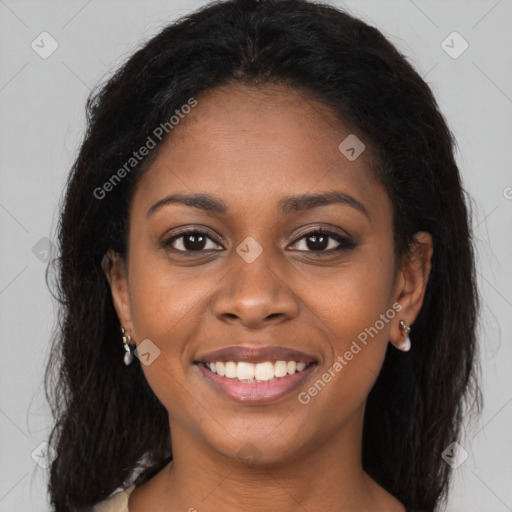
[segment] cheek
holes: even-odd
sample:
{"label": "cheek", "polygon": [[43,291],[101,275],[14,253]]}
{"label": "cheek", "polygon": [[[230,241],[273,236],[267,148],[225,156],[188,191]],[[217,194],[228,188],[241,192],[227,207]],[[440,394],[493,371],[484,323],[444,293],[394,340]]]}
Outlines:
{"label": "cheek", "polygon": [[220,278],[210,269],[195,267],[173,267],[162,252],[146,248],[141,244],[130,253],[129,283],[131,312],[134,329],[133,338],[138,343],[148,338],[159,349],[159,355],[150,365],[141,365],[149,384],[159,399],[168,410],[180,410],[183,395],[187,395],[186,387],[187,373],[192,370],[194,343],[209,334],[202,323],[206,316],[208,305],[208,295]]}
{"label": "cheek", "polygon": [[[327,335],[330,346],[331,359],[326,361],[317,378],[323,381],[317,385],[318,390],[311,389],[309,396],[324,395],[319,400],[315,399],[318,405],[326,399],[325,408],[327,404],[327,395],[336,402],[344,405],[343,411],[355,410],[364,402],[380,371],[388,345],[390,324],[396,314],[390,301],[392,292],[394,259],[391,255],[373,254],[368,250],[367,257],[354,258],[350,265],[340,268],[331,276],[323,287],[311,287],[308,300],[321,328]],[[323,386],[322,382],[331,389],[328,393],[318,392]],[[317,412],[323,411],[321,406]]]}
{"label": "cheek", "polygon": [[201,298],[205,296],[208,287],[204,280],[190,278],[190,270],[187,278],[180,278],[180,270],[172,269],[170,264],[160,255],[139,249],[130,254],[130,292],[131,312],[137,345],[148,338],[158,349],[158,356],[148,365],[140,364],[149,385],[159,400],[172,415],[180,417],[180,421],[186,425],[189,420],[188,414],[181,418],[181,413],[190,408],[190,403],[197,403],[187,389],[186,375],[184,371],[190,364],[190,345],[189,340],[194,338],[198,326],[198,312],[202,306]]}
{"label": "cheek", "polygon": [[178,268],[172,266],[161,251],[154,251],[141,249],[135,250],[130,260],[130,290],[131,310],[134,327],[138,339],[150,338],[161,344],[163,350],[179,350],[180,346],[178,342],[183,338],[178,335],[192,319],[202,307],[202,300],[211,284],[204,273],[201,278],[201,270],[190,267]]}
{"label": "cheek", "polygon": [[[316,281],[319,286],[309,286],[307,296],[315,315],[323,323],[328,327],[329,338],[333,340],[333,347],[336,353],[344,352],[353,339],[357,339],[358,335],[374,325],[391,306],[391,301],[393,286],[393,258],[388,255],[373,254],[369,249],[366,254],[353,258],[350,263],[333,270],[321,280]],[[379,334],[373,338],[387,338],[389,330],[389,322],[379,322],[378,327]]]}

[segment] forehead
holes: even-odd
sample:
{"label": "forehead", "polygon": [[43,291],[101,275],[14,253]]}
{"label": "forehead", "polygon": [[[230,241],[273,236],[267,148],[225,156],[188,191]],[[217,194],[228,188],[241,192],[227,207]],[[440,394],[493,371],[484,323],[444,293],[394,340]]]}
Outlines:
{"label": "forehead", "polygon": [[[158,154],[140,182],[134,198],[149,208],[151,204],[170,193],[208,193],[225,198],[226,203],[239,206],[258,203],[277,203],[282,196],[303,194],[336,189],[368,201],[377,209],[389,208],[387,195],[373,171],[371,149],[368,144],[357,159],[350,159],[338,147],[349,137],[358,136],[343,124],[329,107],[304,93],[278,85],[255,88],[236,84],[210,90],[197,97],[197,106],[181,118],[161,147]],[[365,139],[360,133],[356,140]]]}

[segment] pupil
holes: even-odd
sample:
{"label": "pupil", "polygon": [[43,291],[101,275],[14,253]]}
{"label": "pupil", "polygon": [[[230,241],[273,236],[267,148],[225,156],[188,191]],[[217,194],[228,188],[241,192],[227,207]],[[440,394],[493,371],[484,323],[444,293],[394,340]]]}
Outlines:
{"label": "pupil", "polygon": [[[313,250],[321,250],[325,249],[328,245],[328,239],[329,238],[324,235],[320,234],[314,234],[316,235],[312,235],[307,238],[307,243],[308,249]],[[310,243],[314,238],[315,242],[311,243]]]}
{"label": "pupil", "polygon": [[191,235],[187,235],[184,239],[184,246],[186,249],[191,251],[200,250],[204,247],[205,238],[203,235],[197,234],[189,234]]}

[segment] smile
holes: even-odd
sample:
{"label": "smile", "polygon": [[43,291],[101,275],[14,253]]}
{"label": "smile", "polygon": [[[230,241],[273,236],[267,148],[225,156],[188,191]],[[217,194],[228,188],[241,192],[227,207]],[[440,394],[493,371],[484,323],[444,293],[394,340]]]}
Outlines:
{"label": "smile", "polygon": [[317,356],[300,351],[294,348],[275,346],[234,345],[198,355],[194,362],[207,384],[217,392],[232,400],[246,404],[262,404],[276,401],[295,391],[318,366]]}
{"label": "smile", "polygon": [[269,361],[258,363],[228,361],[226,362],[219,362],[203,363],[213,373],[226,378],[248,383],[257,382],[271,382],[276,379],[285,377],[302,371],[306,368],[307,364],[303,362],[291,361]]}
{"label": "smile", "polygon": [[299,388],[317,366],[316,362],[307,363],[292,361],[268,361],[255,364],[242,362],[226,361],[228,362],[200,363],[195,364],[202,376],[211,387],[222,395],[236,402],[246,404],[263,404],[275,402],[289,395]]}

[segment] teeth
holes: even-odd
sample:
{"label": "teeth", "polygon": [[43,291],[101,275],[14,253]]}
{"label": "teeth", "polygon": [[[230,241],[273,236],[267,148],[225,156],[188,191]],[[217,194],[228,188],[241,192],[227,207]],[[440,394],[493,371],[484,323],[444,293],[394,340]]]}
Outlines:
{"label": "teeth", "polygon": [[275,377],[283,377],[287,375],[287,365],[286,361],[276,361],[275,366],[274,364]]}
{"label": "teeth", "polygon": [[279,361],[273,362],[269,361],[255,364],[246,362],[237,362],[229,361],[227,362],[214,362],[206,363],[206,366],[214,373],[232,379],[236,379],[247,382],[259,382],[270,381],[288,375],[292,375],[305,369],[307,363],[292,361]]}
{"label": "teeth", "polygon": [[262,381],[267,381],[275,377],[274,366],[273,362],[262,362],[264,363],[259,363],[255,365],[255,379]]}
{"label": "teeth", "polygon": [[250,380],[254,379],[255,371],[255,365],[252,363],[242,362],[238,362],[237,367],[236,375],[239,380]]}
{"label": "teeth", "polygon": [[228,378],[236,378],[237,376],[237,363],[235,362],[230,361],[225,363],[225,376]]}

